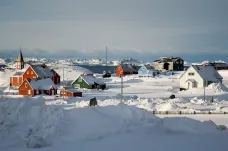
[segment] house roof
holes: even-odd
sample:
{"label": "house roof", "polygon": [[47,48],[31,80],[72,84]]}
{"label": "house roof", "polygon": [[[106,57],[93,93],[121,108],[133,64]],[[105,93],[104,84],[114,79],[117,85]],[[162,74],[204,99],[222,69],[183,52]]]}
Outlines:
{"label": "house roof", "polygon": [[17,62],[24,62],[23,56],[21,50],[20,50],[17,60]]}
{"label": "house roof", "polygon": [[93,76],[89,75],[81,75],[83,76],[79,76],[83,79],[84,79],[86,83],[90,85],[91,84],[92,84],[96,83],[100,85],[105,84],[104,82],[98,79]]}
{"label": "house roof", "polygon": [[[160,58],[154,61],[155,62],[172,62],[182,58],[179,57],[160,57]],[[184,59],[182,59],[182,60],[183,60]]]}
{"label": "house roof", "polygon": [[73,81],[72,84],[80,77],[89,85],[92,85],[96,83],[100,85],[106,84],[104,82],[96,78],[92,75],[81,75]]}
{"label": "house roof", "polygon": [[223,77],[212,67],[214,66],[207,65],[209,66],[194,65],[192,65],[192,66],[203,79],[209,81],[216,82],[221,79],[223,79]]}
{"label": "house roof", "polygon": [[228,67],[228,64],[226,63],[208,63],[214,67]]}
{"label": "house roof", "polygon": [[40,77],[52,77],[53,75],[53,74],[49,68],[47,67],[45,67],[45,68],[40,65],[30,65],[34,71],[35,71],[39,78]]}
{"label": "house roof", "polygon": [[63,87],[65,88],[62,88],[66,90],[74,93],[75,92],[80,92],[81,94],[81,91],[79,91],[75,89],[74,89],[71,87]]}
{"label": "house roof", "polygon": [[14,73],[13,77],[14,76],[22,76],[24,72],[18,72]]}
{"label": "house roof", "polygon": [[133,64],[120,64],[121,67],[123,71],[128,72],[137,72],[137,70],[131,65]]}
{"label": "house roof", "polygon": [[145,65],[143,66],[147,68],[147,70],[154,70],[154,67],[150,65]]}
{"label": "house roof", "polygon": [[34,90],[48,90],[52,87],[54,87],[56,90],[56,87],[52,80],[50,78],[47,78],[43,79],[28,79],[28,81],[31,86]]}

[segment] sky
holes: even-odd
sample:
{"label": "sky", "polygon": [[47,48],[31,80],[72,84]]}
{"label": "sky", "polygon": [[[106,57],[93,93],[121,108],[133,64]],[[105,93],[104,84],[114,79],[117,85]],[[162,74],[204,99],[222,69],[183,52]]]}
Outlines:
{"label": "sky", "polygon": [[178,56],[195,60],[220,59],[228,61],[228,21],[227,17],[228,11],[227,7],[228,5],[228,0],[0,0],[0,56],[5,57],[16,57],[21,46],[24,56],[35,57],[60,58],[91,58],[96,57],[101,58],[105,58],[105,47],[108,46],[108,58],[112,59],[133,58],[150,61],[160,56]]}

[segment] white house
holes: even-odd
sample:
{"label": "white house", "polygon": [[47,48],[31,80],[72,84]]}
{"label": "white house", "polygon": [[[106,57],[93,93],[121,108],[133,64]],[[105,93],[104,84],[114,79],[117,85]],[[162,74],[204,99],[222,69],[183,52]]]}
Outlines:
{"label": "white house", "polygon": [[212,67],[214,66],[206,65],[208,66],[197,65],[193,65],[187,69],[187,71],[180,76],[180,89],[186,89],[197,88],[204,87],[204,83],[205,83],[205,87],[211,84],[211,83],[215,83],[222,82],[223,77]]}

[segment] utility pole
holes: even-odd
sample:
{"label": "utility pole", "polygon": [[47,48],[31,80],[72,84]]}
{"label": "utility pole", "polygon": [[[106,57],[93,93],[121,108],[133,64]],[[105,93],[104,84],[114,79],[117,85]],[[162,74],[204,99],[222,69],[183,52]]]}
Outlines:
{"label": "utility pole", "polygon": [[205,79],[203,83],[204,83],[204,103],[205,101],[205,83],[206,85]]}
{"label": "utility pole", "polygon": [[120,74],[121,80],[121,103],[123,103],[123,74],[122,73]]}
{"label": "utility pole", "polygon": [[106,71],[107,69],[107,45],[106,47]]}
{"label": "utility pole", "polygon": [[[207,80],[203,79],[204,91],[204,103],[205,101],[205,93],[206,81]],[[206,64],[204,62],[203,67],[203,75],[205,71],[205,68]]]}

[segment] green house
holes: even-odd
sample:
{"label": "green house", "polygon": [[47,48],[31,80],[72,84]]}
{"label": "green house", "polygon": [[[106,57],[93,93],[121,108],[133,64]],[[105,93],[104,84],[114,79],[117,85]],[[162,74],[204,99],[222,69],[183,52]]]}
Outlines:
{"label": "green house", "polygon": [[102,81],[96,78],[92,75],[82,75],[80,76],[74,80],[71,84],[75,89],[83,88],[90,89],[104,89],[106,88],[106,84]]}

